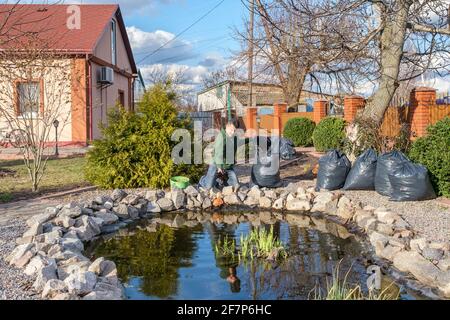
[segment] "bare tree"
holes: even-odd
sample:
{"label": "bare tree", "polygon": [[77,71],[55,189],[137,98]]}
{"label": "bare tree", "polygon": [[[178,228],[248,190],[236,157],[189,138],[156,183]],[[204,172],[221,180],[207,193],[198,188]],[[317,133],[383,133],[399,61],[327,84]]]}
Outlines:
{"label": "bare tree", "polygon": [[[327,13],[336,10],[331,1],[287,0],[256,0],[256,29],[254,35],[256,79],[261,77],[267,81],[279,83],[283,89],[286,102],[290,105],[296,105],[306,84],[320,86],[321,79],[325,78],[329,81],[334,81],[334,86],[338,86],[342,82],[355,82],[355,76],[351,77],[345,75],[352,68],[356,70],[355,62],[357,57],[363,58],[366,52],[364,47],[359,50],[355,50],[349,46],[357,35],[358,31],[365,22],[347,15],[331,15]],[[245,44],[250,40],[247,39],[248,29],[244,32],[237,30],[238,37]],[[243,50],[244,56],[248,52]]]}
{"label": "bare tree", "polygon": [[211,71],[211,72],[202,78],[202,85],[204,89],[210,88],[215,86],[218,84],[228,80],[234,81],[235,80],[240,80],[240,78],[237,71],[235,67],[228,66],[223,69]]}
{"label": "bare tree", "polygon": [[[80,82],[84,80],[71,73],[73,60],[69,57],[52,50],[49,43],[42,43],[43,39],[37,34],[29,34],[26,38],[19,41],[0,51],[0,121],[6,124],[10,129],[20,133],[19,147],[32,184],[32,191],[36,192],[45,173],[46,165],[50,155],[49,149],[64,129],[71,119],[71,87],[75,81]],[[59,122],[59,131],[55,134],[54,127],[55,120]]]}

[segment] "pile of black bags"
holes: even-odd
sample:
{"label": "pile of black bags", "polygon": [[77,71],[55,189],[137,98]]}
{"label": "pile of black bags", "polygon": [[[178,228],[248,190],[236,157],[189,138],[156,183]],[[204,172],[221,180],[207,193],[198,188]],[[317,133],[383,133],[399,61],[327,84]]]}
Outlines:
{"label": "pile of black bags", "polygon": [[296,153],[294,143],[289,139],[285,138],[281,138],[280,141],[280,155],[281,159],[286,160],[291,160],[296,158]]}
{"label": "pile of black bags", "polygon": [[404,154],[398,151],[394,151],[377,156],[374,150],[369,149],[357,158],[352,168],[350,163],[346,156],[335,150],[329,152],[319,160],[319,168],[316,189],[336,190],[342,188],[345,190],[375,190],[380,194],[387,196],[393,201],[416,201],[432,199],[436,197],[428,175],[428,171],[424,166],[412,163]]}
{"label": "pile of black bags", "polygon": [[257,185],[261,187],[267,187],[272,188],[277,187],[281,184],[279,161],[279,154],[272,153],[269,151],[264,153],[262,150],[258,150],[257,163],[252,166],[251,177],[252,183]]}

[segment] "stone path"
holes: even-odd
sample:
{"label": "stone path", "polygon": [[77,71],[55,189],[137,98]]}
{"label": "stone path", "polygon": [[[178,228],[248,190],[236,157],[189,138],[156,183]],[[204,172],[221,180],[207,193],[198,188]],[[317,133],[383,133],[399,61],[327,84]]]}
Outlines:
{"label": "stone path", "polygon": [[26,219],[33,215],[41,213],[46,208],[50,206],[59,204],[60,200],[56,199],[50,199],[42,200],[39,199],[35,200],[27,200],[16,202],[4,204],[0,204],[0,226],[5,225],[9,221],[17,218],[22,219]]}

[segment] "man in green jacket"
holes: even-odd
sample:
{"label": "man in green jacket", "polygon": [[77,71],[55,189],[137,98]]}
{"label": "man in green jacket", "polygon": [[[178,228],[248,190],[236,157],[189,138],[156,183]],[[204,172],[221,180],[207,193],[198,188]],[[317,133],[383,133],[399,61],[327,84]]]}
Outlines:
{"label": "man in green jacket", "polygon": [[227,183],[228,186],[232,186],[236,188],[240,185],[236,174],[234,168],[237,146],[236,136],[235,135],[236,127],[232,122],[228,122],[225,128],[221,130],[215,140],[213,160],[209,166],[207,174],[200,179],[199,185],[205,189],[209,190],[214,186],[218,174],[226,173],[228,178]]}

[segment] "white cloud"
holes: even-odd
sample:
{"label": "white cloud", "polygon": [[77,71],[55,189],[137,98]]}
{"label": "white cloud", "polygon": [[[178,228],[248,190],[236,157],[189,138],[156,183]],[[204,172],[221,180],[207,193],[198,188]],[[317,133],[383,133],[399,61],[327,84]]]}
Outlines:
{"label": "white cloud", "polygon": [[[157,30],[152,32],[146,32],[134,26],[127,27],[127,31],[135,57],[138,62],[145,58],[143,62],[151,64],[164,63],[175,63],[192,58],[194,57],[193,46],[189,41],[179,39],[171,40],[175,38],[175,35],[169,32],[161,30]],[[169,43],[162,48],[160,47],[167,43]]]}
{"label": "white cloud", "polygon": [[167,74],[172,76],[182,74],[183,78],[181,85],[189,86],[193,85],[194,86],[200,85],[204,76],[208,74],[209,70],[203,66],[191,66],[180,64],[154,64],[152,65],[145,65],[140,68],[143,77],[146,84],[150,84],[152,81],[152,74],[157,73],[162,73]]}

